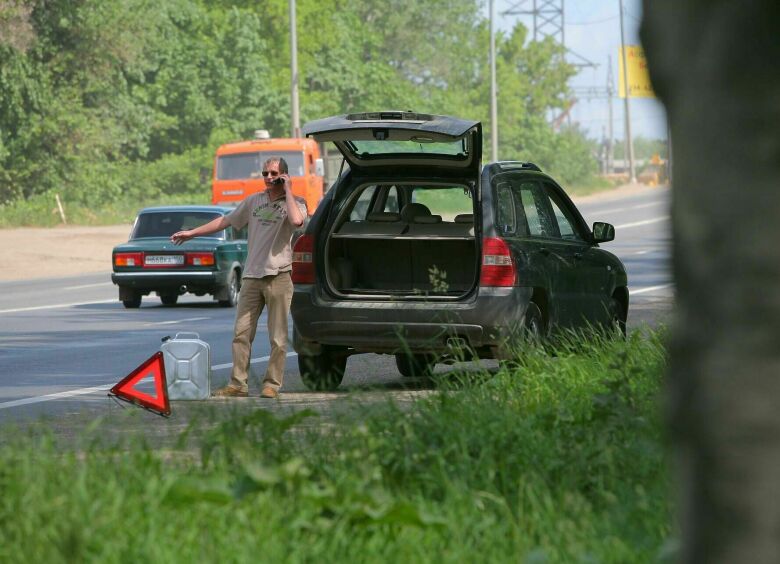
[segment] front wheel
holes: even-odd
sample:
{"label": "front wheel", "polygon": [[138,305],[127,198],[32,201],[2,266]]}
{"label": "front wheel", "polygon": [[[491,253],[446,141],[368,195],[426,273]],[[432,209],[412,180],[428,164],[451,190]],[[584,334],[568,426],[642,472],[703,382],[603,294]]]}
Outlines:
{"label": "front wheel", "polygon": [[428,378],[432,375],[435,364],[435,359],[433,355],[429,354],[396,353],[395,355],[396,365],[400,373],[405,377],[413,377]]}
{"label": "front wheel", "polygon": [[219,305],[223,307],[235,307],[238,301],[240,290],[240,283],[237,270],[233,269],[228,278],[228,282],[224,290],[225,299],[218,300]]}
{"label": "front wheel", "polygon": [[179,295],[175,293],[165,293],[160,295],[160,300],[164,306],[172,306],[176,304],[178,300]]}
{"label": "front wheel", "polygon": [[612,298],[610,305],[610,319],[607,327],[608,333],[618,339],[625,339],[627,334],[626,321],[627,316],[622,305],[616,298]]}
{"label": "front wheel", "polygon": [[335,390],[342,382],[346,366],[347,357],[346,353],[327,349],[323,347],[322,352],[316,355],[298,354],[298,363],[302,381],[307,389],[314,391],[324,391]]}

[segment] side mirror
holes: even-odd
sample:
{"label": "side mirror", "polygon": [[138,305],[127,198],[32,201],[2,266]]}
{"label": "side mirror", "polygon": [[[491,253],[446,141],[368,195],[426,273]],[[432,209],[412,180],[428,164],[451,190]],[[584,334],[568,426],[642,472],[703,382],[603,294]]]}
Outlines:
{"label": "side mirror", "polygon": [[615,229],[613,225],[605,222],[594,222],[592,231],[593,233],[593,241],[596,243],[601,243],[614,240],[615,236]]}
{"label": "side mirror", "polygon": [[323,177],[325,173],[324,168],[324,162],[322,158],[319,158],[315,160],[315,175],[318,176]]}

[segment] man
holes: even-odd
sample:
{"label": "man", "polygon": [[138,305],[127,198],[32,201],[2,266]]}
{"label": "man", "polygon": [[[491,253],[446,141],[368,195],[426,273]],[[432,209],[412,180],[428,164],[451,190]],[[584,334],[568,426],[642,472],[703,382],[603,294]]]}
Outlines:
{"label": "man", "polygon": [[303,224],[307,211],[304,203],[293,196],[286,160],[272,157],[265,162],[262,173],[267,190],[249,196],[231,213],[191,230],[179,231],[171,236],[171,241],[177,245],[194,237],[215,233],[229,226],[240,229],[248,224],[248,252],[237,309],[232,348],[233,366],[230,383],[212,394],[218,397],[248,397],[248,373],[251,350],[259,317],[264,307],[268,306],[268,328],[271,352],[261,391],[262,398],[276,398],[283,380],[288,332],[288,317],[293,290],[291,278],[292,258],[291,240],[295,229]]}

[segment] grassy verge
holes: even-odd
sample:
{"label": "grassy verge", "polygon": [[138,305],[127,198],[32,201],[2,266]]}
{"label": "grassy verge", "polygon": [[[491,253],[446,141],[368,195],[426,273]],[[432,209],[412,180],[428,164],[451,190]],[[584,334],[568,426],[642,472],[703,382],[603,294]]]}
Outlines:
{"label": "grassy verge", "polygon": [[[139,210],[145,207],[159,205],[176,205],[189,204],[206,205],[210,204],[210,195],[193,196],[185,194],[176,194],[172,195],[162,195],[143,201],[128,198],[119,200],[110,204],[104,204],[97,207],[71,202],[63,202],[63,209],[68,225],[88,225],[92,226],[126,224],[131,223]],[[43,194],[23,201],[18,201],[0,206],[0,228],[27,227],[51,227],[63,225],[54,194]]]}
{"label": "grassy verge", "polygon": [[182,449],[159,453],[139,441],[111,446],[85,435],[83,448],[63,451],[49,438],[17,438],[0,449],[0,561],[154,561],[158,562],[235,561],[584,562],[641,562],[661,560],[671,527],[669,493],[657,399],[666,360],[662,334],[634,335],[626,342],[602,341],[561,345],[554,356],[527,350],[512,370],[455,376],[439,382],[437,392],[404,407],[390,402],[323,419],[308,410],[279,418],[264,410],[241,414],[210,426],[194,425],[181,440]]}
{"label": "grassy verge", "polygon": [[597,176],[591,176],[588,180],[573,184],[565,189],[570,196],[583,196],[615,188],[621,184],[625,183],[625,180],[621,180],[609,179]]}

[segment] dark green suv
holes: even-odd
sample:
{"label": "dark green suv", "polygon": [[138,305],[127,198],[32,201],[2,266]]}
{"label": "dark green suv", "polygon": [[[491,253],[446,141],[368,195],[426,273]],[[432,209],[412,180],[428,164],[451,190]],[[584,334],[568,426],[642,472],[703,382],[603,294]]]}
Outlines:
{"label": "dark green suv", "polygon": [[406,376],[428,374],[435,363],[470,356],[502,359],[511,355],[511,341],[517,334],[542,338],[552,329],[596,325],[624,331],[629,299],[626,270],[618,258],[598,246],[614,238],[614,226],[597,221],[591,230],[561,187],[535,165],[523,161],[481,164],[482,124],[450,117],[406,112],[378,112],[331,117],[306,124],[304,133],[318,140],[335,142],[349,167],[329,191],[294,248],[292,317],[294,322],[294,343],[304,384],[319,390],[340,385],[348,355],[365,352],[395,354],[399,371]]}

